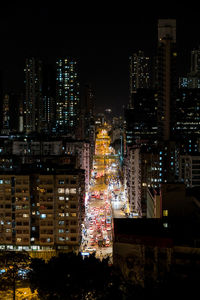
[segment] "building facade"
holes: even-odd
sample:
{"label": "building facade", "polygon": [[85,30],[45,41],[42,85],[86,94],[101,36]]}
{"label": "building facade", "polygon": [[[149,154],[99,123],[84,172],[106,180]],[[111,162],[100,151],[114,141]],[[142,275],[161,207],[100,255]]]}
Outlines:
{"label": "building facade", "polygon": [[42,64],[41,60],[34,58],[27,58],[25,64],[25,70],[24,68],[25,75],[25,96],[23,105],[24,127],[24,132],[29,133],[33,132],[40,131],[40,125],[42,113],[41,114],[42,106]]}
{"label": "building facade", "polygon": [[143,51],[139,50],[138,53],[133,53],[133,55],[129,57],[129,72],[130,100],[129,107],[132,108],[134,107],[134,96],[137,91],[137,89],[141,89],[145,88],[146,89],[150,88],[150,59],[149,57],[145,55]]}
{"label": "building facade", "polygon": [[158,76],[157,74],[158,86],[158,118],[159,134],[159,138],[165,141],[170,139],[172,135],[172,130],[174,122],[175,114],[174,116],[175,108],[175,100],[177,85],[176,67],[177,63],[176,36],[176,20],[172,19],[160,19],[158,22],[158,39],[157,68]]}
{"label": "building facade", "polygon": [[73,249],[78,249],[81,237],[81,226],[84,216],[84,174],[79,170],[59,172],[32,173],[28,172],[22,174],[17,174],[13,173],[0,175],[0,213],[1,235],[1,245],[10,248],[32,250],[60,248]]}
{"label": "building facade", "polygon": [[187,154],[188,155],[180,155],[179,162],[179,180],[185,184],[187,188],[188,187],[195,187],[200,186],[200,155],[198,154],[194,155],[196,154],[191,155]]}
{"label": "building facade", "polygon": [[78,77],[77,63],[74,59],[68,58],[61,58],[56,61],[56,132],[66,133],[73,134],[75,131],[79,120],[80,106],[80,87]]}
{"label": "building facade", "polygon": [[137,147],[130,147],[129,146],[127,155],[125,161],[125,166],[124,175],[126,190],[126,196],[128,200],[128,209],[130,216],[135,217],[141,217],[142,215],[141,198],[141,168],[140,149]]}

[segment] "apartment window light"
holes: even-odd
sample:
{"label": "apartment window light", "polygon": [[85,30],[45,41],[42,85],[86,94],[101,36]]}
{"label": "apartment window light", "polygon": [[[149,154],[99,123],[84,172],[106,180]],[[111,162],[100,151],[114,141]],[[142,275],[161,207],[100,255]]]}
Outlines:
{"label": "apartment window light", "polygon": [[163,216],[166,217],[168,216],[168,210],[163,210]]}

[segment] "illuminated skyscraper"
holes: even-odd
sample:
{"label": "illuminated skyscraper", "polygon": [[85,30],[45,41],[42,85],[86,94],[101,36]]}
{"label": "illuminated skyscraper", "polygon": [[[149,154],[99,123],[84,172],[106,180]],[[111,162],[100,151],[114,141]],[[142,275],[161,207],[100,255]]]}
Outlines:
{"label": "illuminated skyscraper", "polygon": [[24,111],[24,131],[27,133],[38,131],[40,131],[41,110],[42,106],[42,64],[40,60],[39,59],[31,58],[27,58],[26,61],[24,72],[25,72],[25,88]]}
{"label": "illuminated skyscraper", "polygon": [[78,123],[79,119],[79,112],[80,96],[78,76],[77,69],[77,63],[74,59],[68,58],[57,59],[56,66],[56,131],[71,134],[75,133],[76,127]]}
{"label": "illuminated skyscraper", "polygon": [[4,133],[8,134],[9,132],[10,127],[9,120],[10,122],[9,106],[9,96],[10,95],[6,94],[3,99],[3,109],[2,107],[3,116],[2,133]]}
{"label": "illuminated skyscraper", "polygon": [[7,94],[9,93],[4,94],[3,98],[2,109],[2,116],[3,114],[2,123],[2,128],[1,133],[4,134],[8,134],[11,132],[17,132],[19,131],[20,117],[20,106],[22,99],[22,95],[19,95],[11,92],[11,93]]}
{"label": "illuminated skyscraper", "polygon": [[180,77],[179,80],[179,86],[180,88],[199,89],[200,87],[200,45],[198,49],[194,49],[191,51],[190,62],[190,72],[186,75],[188,76]]}
{"label": "illuminated skyscraper", "polygon": [[177,55],[176,46],[176,20],[172,19],[162,19],[158,21],[158,64],[157,68],[158,72],[157,79],[158,77],[158,117],[159,127],[160,139],[166,141],[170,139],[171,134],[171,130],[173,127],[174,120],[174,116],[173,112],[175,112],[174,105],[175,107],[175,91],[177,87],[176,66]]}
{"label": "illuminated skyscraper", "polygon": [[137,89],[141,89],[146,88],[144,89],[150,88],[150,60],[148,56],[145,56],[143,51],[138,51],[138,53],[134,53],[133,55],[129,57],[129,69],[130,75],[129,79],[130,85],[130,108],[135,106],[134,105],[134,94],[136,93]]}
{"label": "illuminated skyscraper", "polygon": [[56,82],[55,77],[55,72],[53,68],[49,65],[47,64],[43,64],[43,70],[42,91],[42,97],[41,118],[41,123],[40,121],[41,127],[41,131],[44,132],[52,132],[55,124],[55,84]]}
{"label": "illuminated skyscraper", "polygon": [[158,121],[158,137],[159,145],[158,145],[160,156],[159,158],[161,171],[161,182],[170,182],[175,181],[175,161],[178,154],[174,140],[175,137],[174,128],[176,120],[176,101],[178,85],[177,70],[177,60],[176,37],[176,19],[159,19],[158,22],[158,36],[157,69],[157,86],[156,86],[158,93],[158,107],[157,111]]}

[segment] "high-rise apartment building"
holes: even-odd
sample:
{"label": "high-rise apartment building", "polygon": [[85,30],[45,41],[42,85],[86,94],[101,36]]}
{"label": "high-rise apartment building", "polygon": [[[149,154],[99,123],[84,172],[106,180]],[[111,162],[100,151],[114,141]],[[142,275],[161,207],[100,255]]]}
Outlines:
{"label": "high-rise apartment building", "polygon": [[79,120],[80,90],[78,78],[77,62],[73,59],[69,58],[59,58],[56,63],[56,131],[64,133],[72,134],[74,133]]}
{"label": "high-rise apartment building", "polygon": [[91,145],[92,151],[94,151],[95,134],[94,117],[95,96],[94,88],[90,85],[92,84],[89,84],[85,85],[83,90],[83,94],[81,98],[81,113],[79,119],[79,136],[78,133],[76,139],[85,139],[89,141],[90,141]]}
{"label": "high-rise apartment building", "polygon": [[[42,134],[34,134],[24,135],[26,134],[16,135],[12,134],[9,138],[6,136],[1,136],[0,141],[0,170],[9,169],[17,169],[22,164],[32,164],[36,163],[40,166],[40,163],[53,164],[51,163],[67,164],[73,164],[75,168],[79,168],[84,170],[85,184],[85,188],[88,192],[91,171],[92,167],[92,150],[90,141],[86,140],[76,140],[62,136],[63,135],[49,137],[49,135]],[[69,156],[73,156],[73,158],[69,158]],[[71,163],[73,159],[74,163]]]}
{"label": "high-rise apartment building", "polygon": [[38,131],[40,131],[40,123],[42,119],[41,117],[42,101],[42,64],[40,60],[35,58],[27,58],[25,64],[25,70],[24,68],[25,76],[25,87],[24,110],[24,131],[27,133]]}
{"label": "high-rise apartment building", "polygon": [[152,149],[147,146],[143,146],[143,147],[135,145],[127,148],[127,153],[125,157],[124,172],[124,179],[126,182],[126,196],[128,201],[130,214],[132,216],[136,215],[140,217],[146,216],[147,204],[147,189],[150,188],[156,189],[160,187],[161,180],[162,176],[162,163],[159,159],[159,152],[157,148]]}
{"label": "high-rise apartment building", "polygon": [[200,157],[199,152],[198,154],[184,155],[180,155],[179,162],[179,180],[184,183],[186,187],[193,187],[200,186]]}
{"label": "high-rise apartment building", "polygon": [[95,95],[94,90],[91,85],[92,84],[87,84],[89,85],[85,85],[84,89],[84,93],[83,104],[82,102],[83,106],[82,109],[84,110],[85,114],[92,116],[94,115],[95,98]]}
{"label": "high-rise apartment building", "polygon": [[65,149],[65,153],[67,154],[76,155],[77,157],[78,166],[83,170],[85,171],[85,188],[87,192],[89,188],[90,176],[92,167],[91,146],[90,142],[86,141],[77,140],[72,140],[70,141],[66,141],[66,143],[64,147]]}
{"label": "high-rise apartment building", "polygon": [[134,108],[125,110],[125,122],[126,120],[125,133],[127,146],[134,144],[150,144],[154,143],[157,139],[157,134],[158,130],[157,123],[158,96],[155,90],[150,89],[146,89],[138,89],[134,96]]}
{"label": "high-rise apartment building", "polygon": [[129,107],[125,111],[125,130],[126,142],[127,146],[133,144],[152,142],[156,139],[157,133],[157,95],[156,91],[151,89],[151,66],[150,57],[146,56],[143,51],[139,50],[138,52],[129,57],[129,87],[130,91],[129,98]]}
{"label": "high-rise apartment building", "polygon": [[198,49],[194,49],[191,51],[190,60],[190,72],[185,76],[179,78],[179,88],[183,88],[196,89],[200,88],[200,46]]}
{"label": "high-rise apartment building", "polygon": [[134,53],[133,55],[129,57],[129,72],[130,98],[130,102],[129,104],[130,108],[134,107],[134,94],[136,93],[137,89],[141,89],[146,88],[144,89],[150,88],[150,59],[149,57],[145,55],[143,51],[139,50],[138,53]]}
{"label": "high-rise apartment building", "polygon": [[8,134],[10,130],[10,119],[9,102],[10,102],[9,95],[7,94],[5,94],[3,99],[2,112],[3,116],[2,125],[2,130],[1,130],[3,134]]}
{"label": "high-rise apartment building", "polygon": [[40,131],[48,133],[48,132],[52,132],[55,124],[55,90],[56,80],[55,72],[54,68],[47,64],[43,64],[42,81],[42,101],[41,114],[40,119],[41,117],[40,126]]}
{"label": "high-rise apartment building", "polygon": [[24,170],[19,173],[6,172],[0,173],[0,235],[1,247],[12,249],[38,250],[39,249],[52,249],[56,247],[70,250],[79,248],[81,236],[81,226],[84,216],[84,171],[76,169],[69,169],[52,171],[49,165],[49,171],[34,170],[36,171]]}
{"label": "high-rise apartment building", "polygon": [[157,66],[158,76],[157,74],[158,86],[158,119],[159,131],[160,139],[166,141],[170,139],[173,125],[174,121],[175,103],[175,92],[177,87],[176,66],[177,55],[176,46],[176,20],[172,19],[160,19],[158,22],[158,45]]}
{"label": "high-rise apartment building", "polygon": [[[176,139],[177,140],[184,142],[185,146],[183,150],[186,150],[186,152],[195,152],[198,150],[193,148],[195,144],[197,144],[198,139],[200,138],[200,134],[199,130],[200,126],[200,89],[193,89],[183,88],[178,90],[176,101],[176,121],[174,131],[175,131]],[[186,146],[189,140],[193,140],[190,151]]]}
{"label": "high-rise apartment building", "polygon": [[22,95],[20,95],[13,93],[6,93],[5,95],[4,93],[2,104],[2,131],[1,129],[2,134],[8,134],[11,132],[18,132],[20,128],[20,104],[22,99]]}
{"label": "high-rise apartment building", "polygon": [[195,75],[199,75],[200,73],[200,47],[197,49],[193,49],[191,52],[191,58],[190,73]]}
{"label": "high-rise apartment building", "polygon": [[140,217],[142,216],[141,197],[141,162],[140,151],[139,147],[135,146],[136,147],[129,147],[128,150],[127,157],[125,161],[125,179],[127,184],[126,185],[126,196],[128,200],[128,209],[131,216],[133,217],[135,216]]}

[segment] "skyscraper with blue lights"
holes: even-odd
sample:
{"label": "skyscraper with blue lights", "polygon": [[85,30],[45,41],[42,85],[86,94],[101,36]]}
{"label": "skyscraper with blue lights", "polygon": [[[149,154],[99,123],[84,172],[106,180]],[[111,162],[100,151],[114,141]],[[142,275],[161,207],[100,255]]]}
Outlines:
{"label": "skyscraper with blue lights", "polygon": [[78,78],[77,62],[73,59],[69,58],[61,58],[56,61],[56,131],[61,133],[68,134],[74,134],[78,123],[79,117],[80,93],[80,86]]}

